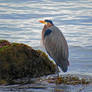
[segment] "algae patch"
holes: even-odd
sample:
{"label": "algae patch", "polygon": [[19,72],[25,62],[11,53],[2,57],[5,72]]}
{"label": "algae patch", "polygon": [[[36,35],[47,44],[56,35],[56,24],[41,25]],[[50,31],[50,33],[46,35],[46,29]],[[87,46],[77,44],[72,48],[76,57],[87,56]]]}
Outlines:
{"label": "algae patch", "polygon": [[0,79],[1,83],[12,83],[13,80],[16,79],[27,77],[28,78],[40,77],[41,76],[50,74],[54,74],[56,70],[56,66],[54,65],[52,61],[50,61],[45,53],[39,50],[35,50],[31,47],[27,45],[19,43],[11,43],[5,40],[1,40],[0,43]]}
{"label": "algae patch", "polygon": [[82,84],[80,85],[89,84],[91,83],[91,81],[85,78],[80,78],[79,76],[69,75],[63,76],[63,75],[59,77],[48,78],[47,81],[49,83],[62,84],[73,85],[77,85]]}

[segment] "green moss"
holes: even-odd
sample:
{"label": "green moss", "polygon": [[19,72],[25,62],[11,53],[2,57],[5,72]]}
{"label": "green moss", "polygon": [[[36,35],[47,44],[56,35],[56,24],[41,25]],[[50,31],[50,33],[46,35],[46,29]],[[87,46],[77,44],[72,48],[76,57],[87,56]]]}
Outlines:
{"label": "green moss", "polygon": [[0,51],[0,78],[1,80],[5,80],[9,83],[15,79],[27,77],[33,78],[34,77],[39,77],[41,76],[55,73],[56,69],[56,68],[52,61],[49,60],[47,55],[43,52],[39,50],[40,51],[37,51],[33,49],[31,49],[33,48],[24,44],[18,43],[13,43],[1,41],[0,42],[4,42],[0,45],[1,46]]}
{"label": "green moss", "polygon": [[[52,65],[50,66],[54,68],[50,69],[51,70],[54,72],[56,70],[52,70],[56,68],[56,65],[52,63],[54,62],[50,60],[49,59],[47,54],[45,54],[45,52],[40,51],[42,50],[38,50],[36,51],[40,54],[40,58],[41,56],[45,61],[44,62],[47,66]],[[49,61],[50,61],[50,62],[49,63]]]}
{"label": "green moss", "polygon": [[0,43],[7,42],[9,41],[6,40],[0,40]]}
{"label": "green moss", "polygon": [[10,45],[10,42],[6,40],[0,40],[0,46],[3,45],[3,46],[8,45]]}
{"label": "green moss", "polygon": [[0,85],[7,85],[8,84],[6,80],[0,80]]}
{"label": "green moss", "polygon": [[0,51],[2,51],[8,48],[10,46],[2,46],[4,47],[0,48]]}
{"label": "green moss", "polygon": [[50,60],[48,58],[48,55],[44,54],[46,53],[41,51],[42,50],[37,50],[37,51],[40,55],[41,56],[45,58],[46,60]]}
{"label": "green moss", "polygon": [[9,47],[11,44],[11,43],[6,40],[0,40],[0,51],[2,51]]}

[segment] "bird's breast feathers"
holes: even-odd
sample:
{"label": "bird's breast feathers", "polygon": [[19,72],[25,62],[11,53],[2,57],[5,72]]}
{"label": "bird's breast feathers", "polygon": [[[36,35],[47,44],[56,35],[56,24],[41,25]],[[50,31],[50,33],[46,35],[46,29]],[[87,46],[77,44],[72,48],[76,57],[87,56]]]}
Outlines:
{"label": "bird's breast feathers", "polygon": [[47,29],[44,34],[44,38],[47,36],[51,34],[52,30],[51,29]]}
{"label": "bird's breast feathers", "polygon": [[58,28],[54,26],[52,26],[50,27],[44,31],[44,38],[50,36],[50,34],[54,33],[54,31]]}

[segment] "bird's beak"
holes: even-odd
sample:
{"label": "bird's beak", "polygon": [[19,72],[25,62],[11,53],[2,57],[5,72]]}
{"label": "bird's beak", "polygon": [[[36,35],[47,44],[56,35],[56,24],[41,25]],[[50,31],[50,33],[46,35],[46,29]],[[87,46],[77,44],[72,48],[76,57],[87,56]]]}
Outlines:
{"label": "bird's beak", "polygon": [[47,22],[41,20],[38,22],[45,24],[47,24]]}

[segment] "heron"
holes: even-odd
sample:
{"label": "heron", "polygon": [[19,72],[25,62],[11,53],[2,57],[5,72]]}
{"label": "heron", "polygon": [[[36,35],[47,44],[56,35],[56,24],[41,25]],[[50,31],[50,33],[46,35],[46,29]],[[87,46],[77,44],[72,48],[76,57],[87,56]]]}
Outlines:
{"label": "heron", "polygon": [[39,22],[44,24],[44,26],[42,30],[42,42],[46,50],[49,55],[55,62],[57,66],[57,73],[59,69],[58,70],[58,65],[60,67],[63,72],[67,72],[69,64],[69,59],[68,61],[69,56],[68,45],[66,40],[63,34],[60,29],[53,24],[52,20],[51,20],[45,19],[47,20],[40,20]]}

